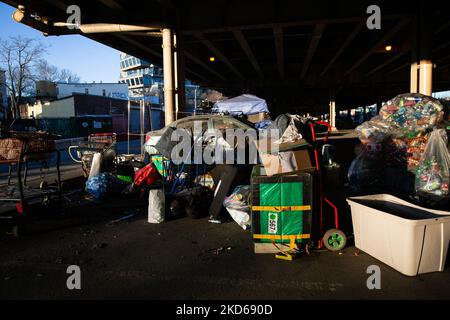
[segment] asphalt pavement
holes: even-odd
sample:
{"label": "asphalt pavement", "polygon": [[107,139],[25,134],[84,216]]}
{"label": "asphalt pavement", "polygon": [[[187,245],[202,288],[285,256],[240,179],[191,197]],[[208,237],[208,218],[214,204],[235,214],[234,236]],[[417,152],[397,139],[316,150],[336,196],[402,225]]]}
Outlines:
{"label": "asphalt pavement", "polygon": [[[54,225],[49,229],[49,223],[36,224],[30,228],[30,233],[16,239],[8,235],[0,241],[0,299],[269,299],[450,299],[450,267],[443,272],[407,277],[356,248],[351,243],[343,252],[314,251],[291,262],[274,259],[274,254],[254,254],[250,231],[244,231],[234,222],[219,224],[208,223],[207,218],[196,220],[185,218],[158,224],[147,224],[145,206],[135,201],[131,203],[117,198],[114,203],[79,210],[80,217]],[[79,265],[81,273],[81,290],[68,290],[66,283],[68,276],[66,272],[69,265]],[[379,265],[381,272],[381,289],[368,290],[367,283],[370,275],[367,271],[368,266]],[[125,216],[125,220],[112,222]]]}
{"label": "asphalt pavement", "polygon": [[[2,229],[0,236],[0,299],[250,299],[450,299],[450,271],[448,258],[446,271],[410,277],[405,276],[354,247],[351,235],[351,223],[344,195],[335,190],[333,196],[342,200],[339,206],[342,217],[342,227],[350,237],[348,245],[342,252],[315,251],[291,261],[278,260],[271,254],[255,254],[250,231],[243,230],[234,222],[211,224],[206,218],[195,220],[184,218],[159,224],[147,224],[147,199],[124,197],[111,199],[106,202],[85,201],[82,196],[71,200],[62,216],[29,222],[25,233],[16,238]],[[72,265],[80,266],[81,275],[81,290],[69,290],[66,283],[68,278],[67,268]],[[368,289],[367,282],[371,275],[367,270],[379,265],[381,289]],[[62,170],[68,169],[66,173],[79,172],[79,167],[65,158]],[[119,143],[119,151],[126,152],[127,141]]]}

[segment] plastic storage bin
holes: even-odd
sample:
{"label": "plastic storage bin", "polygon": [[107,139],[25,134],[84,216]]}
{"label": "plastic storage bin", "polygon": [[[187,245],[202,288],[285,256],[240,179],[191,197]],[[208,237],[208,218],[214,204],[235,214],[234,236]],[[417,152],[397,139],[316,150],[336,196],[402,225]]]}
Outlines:
{"label": "plastic storage bin", "polygon": [[400,272],[408,276],[444,270],[450,237],[450,212],[428,209],[417,206],[387,194],[374,195],[348,198],[347,201],[351,208],[352,220],[356,247],[376,258]]}

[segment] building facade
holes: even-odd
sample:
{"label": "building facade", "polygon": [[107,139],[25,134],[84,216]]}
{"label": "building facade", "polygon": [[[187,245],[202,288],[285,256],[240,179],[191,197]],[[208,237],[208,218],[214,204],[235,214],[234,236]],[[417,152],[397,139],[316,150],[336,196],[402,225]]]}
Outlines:
{"label": "building facade", "polygon": [[100,96],[116,99],[128,100],[128,86],[122,83],[56,83],[56,90],[57,98],[59,99],[73,95],[74,93],[81,94]]}
{"label": "building facade", "polygon": [[[146,61],[129,55],[125,53],[120,53],[120,66],[121,70],[119,82],[128,85],[128,94],[130,99],[139,101],[143,100],[151,105],[152,110],[159,110],[164,111],[164,88],[163,69]],[[193,113],[195,105],[198,104],[201,99],[201,95],[202,89],[197,85],[193,84],[190,80],[186,80],[185,85],[186,100],[185,98],[186,105],[183,111],[183,116],[189,115]]]}
{"label": "building facade", "polygon": [[91,133],[106,132],[114,132],[118,135],[122,135],[127,133],[128,112],[128,101],[123,99],[117,99],[94,95],[89,95],[77,93],[70,96],[50,101],[46,100],[38,100],[34,103],[25,105],[21,110],[21,118],[32,118],[36,119],[38,128],[44,130],[67,137],[78,136],[84,136]]}
{"label": "building facade", "polygon": [[131,100],[143,100],[152,104],[153,107],[163,108],[163,72],[162,68],[156,66],[146,61],[129,55],[124,53],[120,53],[120,68],[121,70],[119,83],[126,84],[128,87],[128,95]]}

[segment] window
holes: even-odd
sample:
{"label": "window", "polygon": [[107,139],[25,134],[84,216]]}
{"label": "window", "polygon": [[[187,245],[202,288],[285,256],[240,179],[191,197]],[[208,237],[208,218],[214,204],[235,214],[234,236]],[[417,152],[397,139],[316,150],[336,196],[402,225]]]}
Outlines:
{"label": "window", "polygon": [[102,89],[102,95],[105,96],[106,96],[106,90],[104,89]]}
{"label": "window", "polygon": [[89,94],[89,89],[87,88],[85,88],[85,94]]}
{"label": "window", "polygon": [[132,86],[136,85],[135,84],[135,80],[133,77],[130,81]]}

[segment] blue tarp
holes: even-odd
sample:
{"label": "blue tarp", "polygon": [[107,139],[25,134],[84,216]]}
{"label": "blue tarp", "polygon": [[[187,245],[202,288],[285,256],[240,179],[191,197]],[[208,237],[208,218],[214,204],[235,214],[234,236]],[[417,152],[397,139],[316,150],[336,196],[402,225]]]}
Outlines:
{"label": "blue tarp", "polygon": [[214,103],[213,110],[215,112],[221,112],[228,113],[232,115],[238,115],[242,114],[246,115],[257,114],[261,112],[269,112],[267,104],[265,100],[254,95],[248,94],[243,94],[243,95]]}

